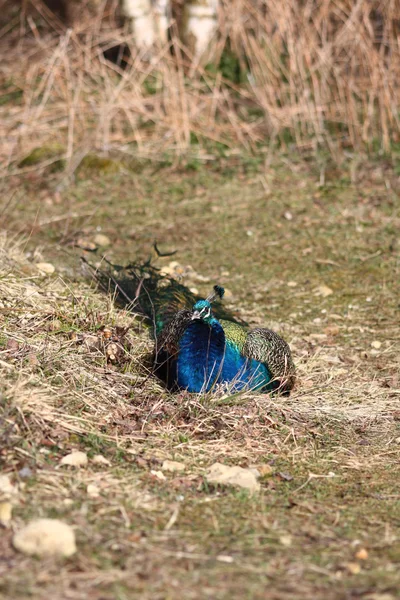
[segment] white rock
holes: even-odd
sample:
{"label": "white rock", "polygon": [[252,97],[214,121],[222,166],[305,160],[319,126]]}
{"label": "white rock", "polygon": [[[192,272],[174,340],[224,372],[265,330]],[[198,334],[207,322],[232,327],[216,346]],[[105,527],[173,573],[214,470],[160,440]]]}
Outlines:
{"label": "white rock", "polygon": [[371,347],[378,350],[379,349],[381,348],[382,344],[380,341],[376,340],[375,340],[371,342]]}
{"label": "white rock", "polygon": [[31,522],[16,533],[13,538],[13,544],[16,549],[25,554],[31,555],[48,556],[70,556],[76,552],[75,535],[73,529],[68,525],[57,519],[38,519]]}
{"label": "white rock", "polygon": [[92,458],[92,462],[96,464],[100,464],[104,465],[109,466],[111,465],[110,461],[102,455],[98,454],[100,455],[96,455]]}
{"label": "white rock", "polygon": [[284,546],[286,547],[290,547],[292,544],[292,536],[288,534],[286,535],[282,535],[279,539],[280,543]]}
{"label": "white rock", "polygon": [[17,487],[12,484],[9,475],[5,474],[0,474],[0,495],[8,498],[16,494],[17,492]]}
{"label": "white rock", "polygon": [[55,271],[55,267],[51,263],[47,263],[43,262],[44,263],[37,263],[36,266],[39,271],[43,274],[49,275],[54,273]]}
{"label": "white rock", "polygon": [[60,462],[61,465],[66,465],[78,467],[87,465],[88,461],[88,457],[84,452],[78,451],[73,451],[73,452],[63,457]]}
{"label": "white rock", "polygon": [[333,290],[327,286],[323,284],[314,289],[314,292],[315,296],[320,296],[324,298],[329,296],[333,294]]}
{"label": "white rock", "polygon": [[92,498],[98,498],[100,495],[100,491],[98,487],[94,484],[88,484],[87,489],[87,494]]}
{"label": "white rock", "polygon": [[161,481],[165,481],[166,479],[165,475],[162,472],[162,471],[151,470],[150,473],[155,477]]}
{"label": "white rock", "polygon": [[229,485],[241,487],[247,489],[252,492],[258,491],[260,489],[260,485],[257,480],[259,473],[254,469],[247,469],[237,466],[230,467],[219,463],[214,463],[209,469],[206,475],[208,482],[216,484]]}
{"label": "white rock", "polygon": [[98,235],[97,233],[93,239],[93,240],[96,245],[104,247],[108,247],[111,243],[110,239],[105,235],[100,233]]}
{"label": "white rock", "polygon": [[184,471],[185,469],[185,464],[180,462],[168,460],[164,460],[161,469],[164,471],[169,471],[173,472],[180,471]]}

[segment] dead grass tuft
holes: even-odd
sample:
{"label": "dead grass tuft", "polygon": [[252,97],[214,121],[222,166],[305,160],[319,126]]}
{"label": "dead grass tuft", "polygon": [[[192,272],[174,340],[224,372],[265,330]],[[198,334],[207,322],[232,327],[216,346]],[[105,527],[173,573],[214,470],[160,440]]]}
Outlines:
{"label": "dead grass tuft", "polygon": [[[117,24],[112,12],[106,15],[100,10],[96,17],[76,19],[73,29],[66,29],[44,9],[39,0],[33,4],[42,15],[13,12],[0,40],[3,59],[0,72],[3,94],[0,110],[0,160],[6,173],[35,170],[37,166],[25,160],[37,146],[44,151],[34,159],[44,165],[67,169],[72,174],[90,151],[117,152],[129,161],[140,155],[160,159],[164,153],[193,154],[206,161],[212,159],[216,142],[232,149],[238,146],[251,152],[261,145],[294,145],[302,151],[325,149],[338,161],[346,150],[391,149],[392,144],[399,142],[398,102],[400,73],[398,22],[399,8],[396,2],[360,0],[357,4],[349,0],[300,3],[294,0],[281,2],[245,0],[223,2],[220,32],[215,52],[217,65],[228,43],[233,53],[224,54],[225,75],[199,66],[194,68],[177,38],[173,37],[170,46],[158,50],[150,60],[135,48],[130,37]],[[104,49],[119,44],[130,50],[126,70],[104,59]],[[228,79],[228,71],[236,74],[237,82]]]}

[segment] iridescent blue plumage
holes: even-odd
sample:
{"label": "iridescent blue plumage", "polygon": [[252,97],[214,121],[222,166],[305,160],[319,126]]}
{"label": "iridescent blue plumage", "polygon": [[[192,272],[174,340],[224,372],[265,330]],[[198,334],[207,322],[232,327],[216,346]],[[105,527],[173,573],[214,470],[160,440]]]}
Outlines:
{"label": "iridescent blue plumage", "polygon": [[177,355],[177,382],[179,387],[192,392],[201,392],[208,391],[218,384],[230,384],[232,391],[239,391],[243,389],[261,389],[268,384],[271,378],[266,366],[253,359],[249,359],[241,354],[238,346],[231,340],[227,340],[223,327],[213,314],[211,305],[208,300],[199,300],[193,307],[191,322],[186,328],[179,342],[179,349]]}

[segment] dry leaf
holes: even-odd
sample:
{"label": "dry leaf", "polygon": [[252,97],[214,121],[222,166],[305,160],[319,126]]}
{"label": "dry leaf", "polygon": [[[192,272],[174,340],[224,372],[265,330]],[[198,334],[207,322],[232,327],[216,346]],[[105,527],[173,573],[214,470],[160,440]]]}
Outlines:
{"label": "dry leaf", "polygon": [[262,478],[265,478],[270,476],[273,475],[274,471],[274,469],[268,464],[265,464],[257,466],[257,470]]}
{"label": "dry leaf", "polygon": [[338,335],[340,332],[340,328],[337,326],[329,326],[324,329],[324,333],[327,335],[334,336]]}

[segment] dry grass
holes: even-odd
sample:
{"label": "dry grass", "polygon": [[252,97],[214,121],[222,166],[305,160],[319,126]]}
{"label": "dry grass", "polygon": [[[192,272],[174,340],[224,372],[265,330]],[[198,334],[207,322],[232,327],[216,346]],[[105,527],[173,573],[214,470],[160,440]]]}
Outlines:
{"label": "dry grass", "polygon": [[[397,480],[394,470],[398,455],[396,424],[399,389],[382,387],[361,364],[340,364],[318,348],[296,326],[284,328],[296,354],[300,384],[290,399],[252,395],[231,397],[221,393],[203,397],[183,393],[170,396],[146,372],[146,355],[150,348],[148,336],[142,325],[86,284],[67,282],[57,276],[43,277],[25,256],[24,245],[2,236],[0,249],[1,391],[0,410],[2,471],[10,474],[16,487],[12,528],[16,529],[33,516],[57,516],[74,525],[78,536],[78,555],[61,564],[54,559],[35,560],[18,555],[11,546],[12,529],[3,533],[0,551],[2,558],[0,591],[7,597],[61,598],[165,598],[183,594],[185,598],[216,597],[293,598],[295,593],[331,598],[332,583],[345,594],[357,586],[367,591],[391,592],[396,589],[396,535],[392,516],[397,496],[390,483]],[[214,462],[269,467],[260,498],[252,499],[238,493],[212,490],[203,482],[204,469]],[[77,447],[92,456],[100,452],[110,460],[109,468],[93,464],[77,471],[59,467],[60,458]],[[185,474],[167,474],[164,481],[158,474],[164,458],[185,462]],[[372,556],[353,582],[354,552],[365,545]],[[112,364],[107,351],[110,343],[121,343],[117,361]],[[366,478],[369,492],[353,502],[352,495]],[[32,470],[26,484],[21,469]],[[122,340],[117,338],[128,325],[132,327]],[[389,360],[396,360],[388,346]]]}
{"label": "dry grass", "polygon": [[[345,150],[365,151],[377,146],[387,152],[399,139],[398,105],[400,72],[398,22],[400,11],[398,2],[334,0],[299,2],[295,0],[255,2],[244,0],[223,3],[220,31],[215,53],[218,61],[228,40],[241,62],[243,83],[235,84],[198,66],[194,68],[177,39],[173,37],[170,46],[157,50],[151,61],[135,49],[129,36],[116,26],[113,3],[109,11],[99,10],[96,18],[78,18],[70,31],[44,11],[40,0],[32,4],[37,10],[30,13],[13,12],[2,32],[0,46],[3,58],[0,72],[4,91],[0,111],[0,157],[4,173],[19,172],[18,162],[36,147],[51,146],[50,155],[44,155],[41,161],[51,163],[60,158],[66,159],[68,170],[73,173],[84,156],[93,149],[106,152],[117,151],[128,157],[146,154],[159,159],[163,152],[187,153],[194,141],[199,141],[191,151],[207,161],[216,142],[252,151],[261,145],[291,144],[302,150],[327,149],[339,161]],[[126,44],[132,54],[125,71],[104,59],[103,49],[116,44]]]}
{"label": "dry grass", "polygon": [[[224,389],[197,399],[195,395],[183,393],[177,396],[167,394],[147,370],[152,343],[145,329],[126,312],[114,308],[112,299],[108,300],[86,285],[67,283],[60,278],[44,277],[32,263],[27,262],[22,251],[23,244],[10,242],[2,235],[0,282],[2,333],[1,365],[6,393],[21,415],[29,414],[38,428],[48,431],[55,425],[67,432],[79,434],[99,434],[106,427],[105,439],[117,440],[121,447],[132,446],[136,437],[140,440],[147,434],[159,435],[159,428],[195,431],[206,438],[222,430],[225,436],[232,437],[246,414],[246,425],[262,437],[265,426],[276,426],[274,414],[296,421],[325,418],[333,421],[354,421],[360,427],[384,421],[392,422],[398,406],[399,389],[382,386],[382,379],[376,379],[354,355],[340,360],[337,355],[346,356],[346,350],[337,344],[334,349],[321,345],[321,334],[309,335],[299,326],[274,324],[290,342],[295,356],[299,383],[290,398],[238,394],[231,396]],[[394,343],[388,342],[377,354],[396,364]]]}

